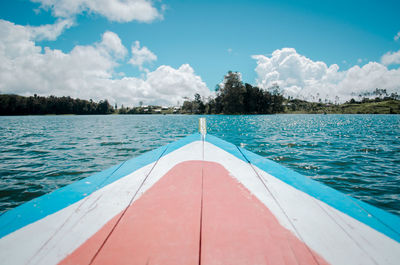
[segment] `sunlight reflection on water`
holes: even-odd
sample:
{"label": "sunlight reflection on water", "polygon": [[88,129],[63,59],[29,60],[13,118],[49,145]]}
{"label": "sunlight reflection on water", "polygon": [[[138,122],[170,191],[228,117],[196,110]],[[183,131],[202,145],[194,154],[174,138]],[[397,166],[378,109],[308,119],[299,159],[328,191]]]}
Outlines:
{"label": "sunlight reflection on water", "polygon": [[[336,189],[394,213],[400,215],[400,115],[271,115],[233,116],[215,115],[207,117],[208,133],[212,134],[268,158],[276,161],[305,175],[322,182]],[[0,212],[14,207],[26,201],[83,178],[121,162],[190,134],[196,132],[199,116],[179,115],[111,115],[107,116],[42,116],[0,117]]]}

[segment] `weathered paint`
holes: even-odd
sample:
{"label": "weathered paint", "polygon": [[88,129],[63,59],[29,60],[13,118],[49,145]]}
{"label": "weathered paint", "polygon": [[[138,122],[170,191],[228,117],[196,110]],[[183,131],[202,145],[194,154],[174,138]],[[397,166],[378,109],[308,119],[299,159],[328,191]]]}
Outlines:
{"label": "weathered paint", "polygon": [[289,230],[283,227],[269,209],[254,196],[240,183],[230,176],[229,172],[219,164],[206,162],[203,168],[204,175],[203,196],[202,255],[202,264],[250,264],[309,264],[329,264],[315,252],[308,247]]}
{"label": "weathered paint", "polygon": [[[218,240],[231,237],[225,247],[224,253],[232,253],[225,256],[217,251],[215,262],[236,255],[239,260],[241,253],[250,253],[261,260],[261,252],[267,252],[265,262],[303,261],[310,262],[310,254],[316,261],[324,260],[332,264],[397,264],[400,259],[400,246],[398,236],[400,218],[338,192],[259,156],[210,135],[202,136],[195,134],[73,184],[55,192],[38,198],[12,210],[0,217],[0,260],[6,264],[56,264],[72,253],[79,253],[77,249],[93,241],[98,242],[118,223],[113,233],[119,229],[126,217],[119,218],[126,208],[125,215],[132,212],[141,199],[153,196],[151,190],[169,179],[167,172],[177,165],[190,160],[203,160],[206,166],[202,169],[208,168],[209,162],[216,165],[208,176],[215,172],[220,173],[204,179],[203,186],[211,193],[203,193],[203,204],[211,203],[202,216],[204,224],[215,224],[225,222],[217,226],[224,237],[216,237],[216,233],[207,233],[212,227],[206,228],[202,233],[202,258],[207,261],[207,252],[203,250],[214,244],[221,245]],[[256,231],[262,235],[268,229],[270,240],[247,250],[253,239],[262,240],[257,234],[254,238],[243,232],[240,226],[243,222],[235,222],[254,215],[243,230]],[[268,245],[271,241],[279,242],[284,234],[286,238],[280,246],[286,256],[275,255],[274,245]],[[81,258],[86,261],[100,245],[92,244]],[[212,214],[213,221],[207,221],[207,211]],[[228,250],[238,248],[240,244],[230,243],[244,241],[237,251]],[[99,253],[107,248],[107,242]],[[114,242],[111,235],[107,241]],[[262,214],[255,209],[264,209]],[[271,231],[282,231],[272,235]],[[289,253],[287,242],[291,243]],[[179,177],[173,181],[181,181]],[[217,200],[222,204],[214,204]],[[245,211],[241,205],[246,205]],[[127,229],[131,229],[126,222]]]}
{"label": "weathered paint", "polygon": [[[200,220],[201,209],[202,169],[202,162],[185,162],[176,166],[163,177],[139,199],[130,206],[123,216],[113,232],[107,240],[107,237],[119,217],[113,219],[97,233],[63,261],[61,264],[89,264],[93,257],[93,264],[188,264],[199,264]],[[104,245],[96,256],[97,251],[104,241]]]}
{"label": "weathered paint", "polygon": [[145,166],[155,162],[161,156],[172,152],[194,141],[200,140],[200,134],[194,134],[172,143],[166,146],[161,147],[129,160],[86,178],[54,191],[50,193],[32,200],[4,213],[0,219],[0,238],[18,229],[30,224],[69,206],[83,199],[94,192]]}
{"label": "weathered paint", "polygon": [[230,153],[238,158],[247,162],[248,161],[262,170],[290,185],[312,196],[325,203],[381,232],[400,243],[400,226],[399,217],[344,194],[336,190],[311,179],[304,176],[294,171],[284,167],[273,161],[264,158],[245,149],[235,146],[212,135],[208,135],[206,140],[211,143]]}
{"label": "weathered paint", "polygon": [[[164,155],[158,161],[156,166],[152,163],[139,169],[124,177],[117,180],[102,188],[97,190],[83,199],[71,205],[40,220],[30,224],[0,239],[0,256],[5,264],[55,264],[72,252],[106,224],[111,219],[126,208],[131,199],[137,191],[139,191],[134,201],[139,198],[176,164],[186,160],[202,160],[202,142],[196,141],[186,144],[177,150]],[[149,176],[142,187],[140,186],[146,176]],[[21,254],[20,249],[25,249]],[[24,240],[27,238],[31,240]]]}
{"label": "weathered paint", "polygon": [[[339,211],[323,202],[269,174],[255,166],[248,163],[245,158],[240,158],[227,151],[239,149],[231,143],[225,150],[207,142],[204,145],[204,160],[219,163],[230,172],[231,176],[241,183],[255,196],[270,209],[282,225],[293,232],[300,239],[322,256],[331,264],[397,264],[400,257],[400,244],[389,237],[352,217]],[[242,154],[238,151],[238,155]]]}
{"label": "weathered paint", "polygon": [[[188,161],[177,165],[139,199],[131,205],[116,226],[119,215],[111,221],[90,239],[64,260],[60,264],[89,264],[92,259],[94,264],[199,264],[200,255],[202,264],[328,264],[288,230],[282,227],[270,211],[242,185],[234,180],[224,168],[217,163],[198,161]],[[111,233],[113,225],[116,229]],[[103,243],[104,245],[96,255]],[[200,230],[202,235],[200,242]]]}

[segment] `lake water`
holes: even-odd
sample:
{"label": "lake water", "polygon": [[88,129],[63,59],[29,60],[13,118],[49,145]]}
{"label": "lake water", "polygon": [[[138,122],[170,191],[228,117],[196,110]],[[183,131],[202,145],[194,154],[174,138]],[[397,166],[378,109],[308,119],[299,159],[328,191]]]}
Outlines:
{"label": "lake water", "polygon": [[[232,116],[216,115],[207,117],[208,132],[223,139],[252,151],[352,196],[396,214],[400,215],[400,115],[274,115]],[[188,135],[197,131],[200,116],[178,115],[111,115],[107,116],[36,116],[0,117],[0,213],[27,201],[143,153]]]}

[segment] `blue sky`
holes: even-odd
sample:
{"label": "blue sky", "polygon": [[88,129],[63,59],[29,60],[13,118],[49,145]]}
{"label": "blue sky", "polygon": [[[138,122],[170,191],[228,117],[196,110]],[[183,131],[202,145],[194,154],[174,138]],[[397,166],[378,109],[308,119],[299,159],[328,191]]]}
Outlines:
{"label": "blue sky", "polygon": [[[112,79],[118,79],[122,76],[146,79],[147,73],[156,71],[160,66],[166,66],[176,69],[187,63],[211,91],[221,81],[228,70],[240,71],[245,82],[266,87],[275,81],[290,93],[304,96],[315,92],[318,88],[310,87],[310,83],[323,82],[313,74],[308,80],[302,68],[317,67],[317,72],[322,71],[326,74],[331,65],[337,65],[335,76],[329,79],[335,79],[322,90],[329,90],[332,85],[345,86],[336,92],[344,91],[351,81],[343,77],[357,65],[361,67],[375,61],[379,66],[371,66],[378,75],[392,82],[396,82],[400,73],[394,72],[398,70],[400,54],[395,53],[400,50],[400,41],[394,38],[400,30],[400,22],[399,18],[400,1],[224,1],[181,1],[169,0],[149,2],[145,0],[132,0],[131,2],[147,2],[159,12],[159,16],[145,22],[134,19],[122,22],[101,12],[101,7],[87,7],[80,11],[59,15],[54,8],[41,5],[42,0],[1,0],[0,5],[0,18],[16,25],[27,26],[39,26],[53,24],[62,19],[73,18],[74,25],[64,29],[55,40],[34,39],[35,45],[44,48],[57,49],[68,55],[76,46],[89,46],[100,42],[104,33],[108,31],[115,33],[127,51],[126,60],[119,60],[117,66],[112,67]],[[158,59],[144,63],[142,68],[128,63],[131,47],[138,40],[141,48],[146,46]],[[293,48],[289,54],[298,60],[287,65],[271,62],[272,58],[279,57],[283,48]],[[365,73],[371,76],[371,69],[365,68],[363,73],[356,72],[361,79]],[[394,84],[389,84],[388,89],[395,92],[400,91],[399,87]],[[362,83],[356,92],[373,89]],[[279,73],[279,77],[271,78],[269,74],[274,71]],[[10,88],[2,86],[0,92],[10,92]],[[391,57],[383,63],[383,56],[388,53]],[[35,92],[26,85],[26,93]],[[56,5],[67,0],[56,1],[50,0]],[[301,69],[289,69],[298,64]],[[256,59],[251,57],[254,55],[264,55]],[[323,62],[326,66],[321,67],[317,62]],[[325,82],[317,87],[325,87]],[[80,0],[84,3],[92,0]]]}

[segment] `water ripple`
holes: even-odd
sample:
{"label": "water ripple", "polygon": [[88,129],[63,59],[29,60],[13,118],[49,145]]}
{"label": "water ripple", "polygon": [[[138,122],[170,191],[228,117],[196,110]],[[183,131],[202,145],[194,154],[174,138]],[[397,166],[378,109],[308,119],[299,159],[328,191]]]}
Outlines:
{"label": "water ripple", "polygon": [[[217,115],[206,117],[209,133],[252,151],[343,192],[396,214],[400,214],[400,124],[400,115],[272,115],[232,116]],[[197,131],[198,116],[166,115],[111,115],[107,116],[46,116],[0,117],[0,213],[15,206],[97,172]]]}

